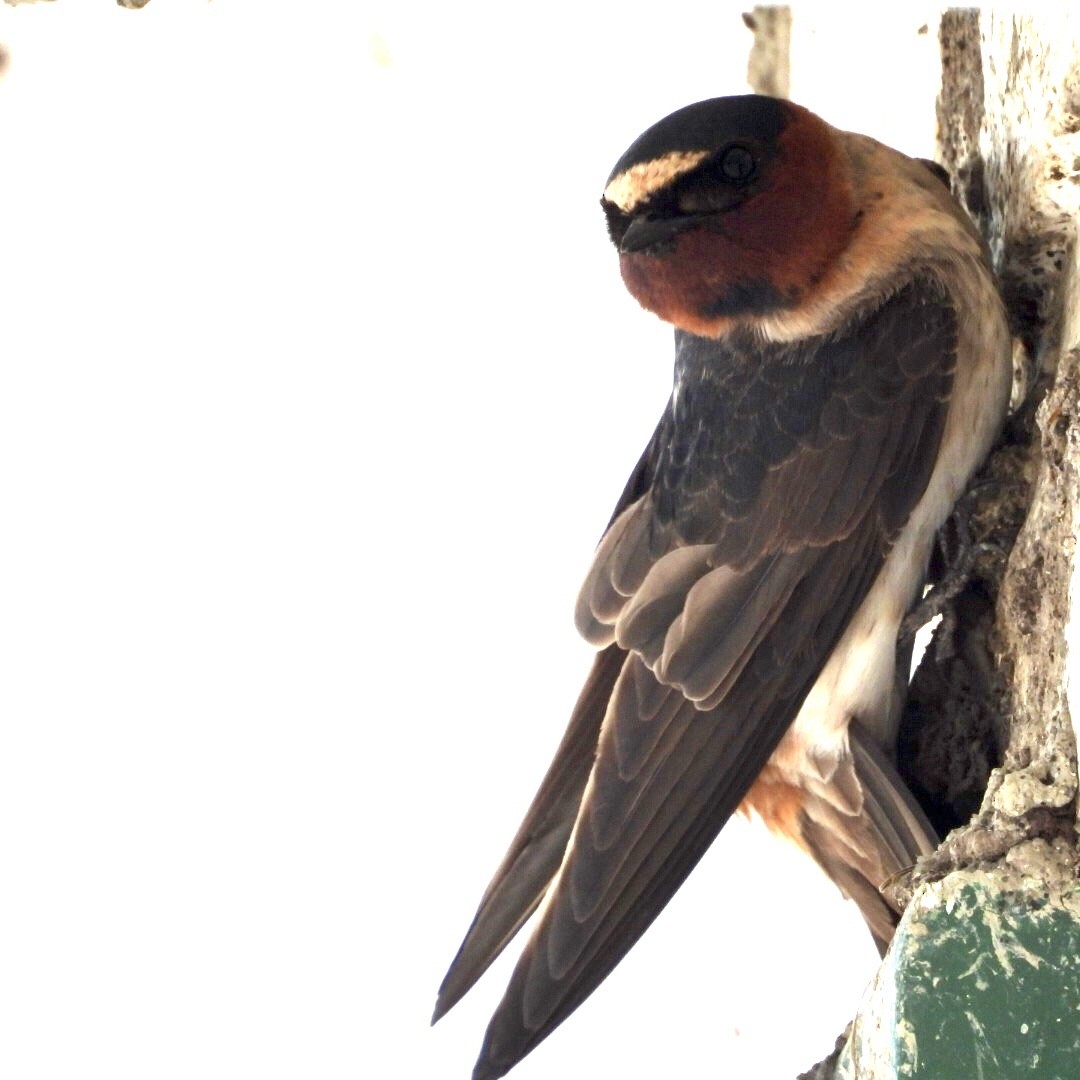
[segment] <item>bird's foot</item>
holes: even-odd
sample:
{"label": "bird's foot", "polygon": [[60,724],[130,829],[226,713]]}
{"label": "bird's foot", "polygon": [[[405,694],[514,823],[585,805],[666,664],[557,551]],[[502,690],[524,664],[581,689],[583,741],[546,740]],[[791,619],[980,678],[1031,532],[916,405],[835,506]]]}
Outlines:
{"label": "bird's foot", "polygon": [[1007,553],[1001,544],[991,541],[973,541],[971,523],[974,505],[996,481],[988,480],[971,487],[958,502],[945,526],[939,531],[937,540],[941,564],[944,568],[937,580],[902,621],[898,640],[902,647],[913,639],[920,628],[940,615],[942,621],[935,637],[935,652],[939,660],[949,659],[953,651],[956,622],[953,602],[973,578],[977,562],[982,555],[993,554],[1003,559]]}

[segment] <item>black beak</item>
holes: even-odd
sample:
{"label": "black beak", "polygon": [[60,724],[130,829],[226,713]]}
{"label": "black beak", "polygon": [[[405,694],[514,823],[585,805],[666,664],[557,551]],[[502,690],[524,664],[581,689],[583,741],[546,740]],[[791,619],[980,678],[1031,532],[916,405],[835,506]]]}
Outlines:
{"label": "black beak", "polygon": [[681,232],[702,224],[706,219],[706,215],[681,215],[661,216],[647,213],[631,219],[618,243],[620,253],[630,253],[663,254],[670,250],[677,235]]}

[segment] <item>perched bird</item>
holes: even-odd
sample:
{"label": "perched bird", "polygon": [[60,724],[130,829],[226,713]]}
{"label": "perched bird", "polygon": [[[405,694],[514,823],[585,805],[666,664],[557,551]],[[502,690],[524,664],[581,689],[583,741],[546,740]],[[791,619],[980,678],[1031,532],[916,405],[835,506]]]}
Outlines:
{"label": "perched bird", "polygon": [[801,106],[762,96],[706,100],[677,111],[644,132],[617,161],[601,200],[626,287],[642,306],[676,327],[673,394],[598,546],[576,608],[577,628],[599,651],[556,756],[440,989],[436,1020],[468,990],[538,905],[543,909],[486,1035],[473,1080],[501,1077],[555,1028],[598,986],[661,911],[736,809],[750,810],[807,850],[860,909],[881,948],[889,941],[897,916],[878,886],[937,842],[892,765],[903,677],[897,678],[897,627],[920,596],[934,537],[995,437],[1008,406],[1011,338],[981,239],[934,170],[865,136],[838,131]]}

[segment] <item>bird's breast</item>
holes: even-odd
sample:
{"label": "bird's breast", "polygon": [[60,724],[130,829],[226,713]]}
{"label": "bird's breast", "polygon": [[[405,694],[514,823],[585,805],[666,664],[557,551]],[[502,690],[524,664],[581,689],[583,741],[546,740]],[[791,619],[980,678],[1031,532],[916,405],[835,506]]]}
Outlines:
{"label": "bird's breast", "polygon": [[620,269],[627,289],[643,307],[676,326],[701,336],[710,337],[724,329],[734,314],[761,315],[785,309],[797,303],[800,293],[793,281],[779,282],[774,261],[768,251],[740,253],[739,246],[722,234],[703,228],[695,228],[676,235],[670,248],[660,255],[642,252],[623,253],[620,258]]}

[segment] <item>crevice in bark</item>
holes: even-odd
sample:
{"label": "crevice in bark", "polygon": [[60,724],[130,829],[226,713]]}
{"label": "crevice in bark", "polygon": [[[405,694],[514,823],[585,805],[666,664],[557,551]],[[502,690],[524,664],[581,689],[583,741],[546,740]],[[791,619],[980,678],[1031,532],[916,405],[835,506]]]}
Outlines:
{"label": "crevice in bark", "polygon": [[[1080,879],[1077,837],[1077,758],[1075,728],[1069,705],[1068,645],[1080,502],[1080,260],[1075,236],[1080,209],[1080,46],[1067,17],[953,9],[944,14],[939,28],[943,81],[938,102],[940,159],[952,177],[953,189],[988,241],[1015,333],[1013,410],[1000,441],[965,500],[963,523],[971,544],[982,545],[968,583],[938,627],[912,683],[901,727],[900,770],[946,840],[891,890],[901,902],[910,901],[922,886],[941,892],[981,874],[999,890],[1033,905],[1074,892]],[[856,1039],[803,1076],[818,1080],[841,1075],[891,1076],[887,1017],[879,1061],[873,1039]],[[884,968],[854,1027],[873,1028],[894,989]],[[957,521],[947,526],[943,547],[955,550]],[[941,579],[947,560],[938,559],[930,576]]]}
{"label": "crevice in bark", "polygon": [[[983,470],[971,532],[974,542],[987,542],[1010,556],[980,558],[968,588],[955,605],[955,626],[940,626],[913,683],[902,729],[902,763],[910,783],[924,798],[940,829],[961,826],[911,877],[911,889],[954,869],[1001,860],[1011,847],[1034,837],[1073,840],[1076,792],[1076,748],[1064,690],[1069,594],[1078,513],[1075,458],[1071,453],[1080,414],[1080,367],[1076,350],[1060,351],[1067,338],[1066,301],[1074,292],[1075,226],[1053,185],[1067,184],[1074,162],[1062,160],[1061,136],[1078,128],[1075,115],[1035,105],[1047,96],[1045,50],[1025,19],[949,10],[940,23],[943,81],[938,111],[943,162],[955,179],[955,191],[983,229],[994,255],[1018,340],[1014,410],[1001,444]],[[991,64],[992,84],[984,70],[984,47],[1008,60]]]}

